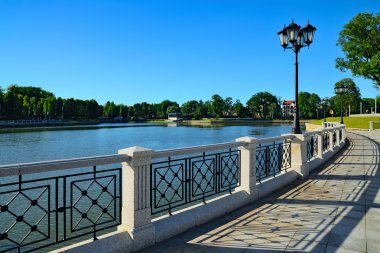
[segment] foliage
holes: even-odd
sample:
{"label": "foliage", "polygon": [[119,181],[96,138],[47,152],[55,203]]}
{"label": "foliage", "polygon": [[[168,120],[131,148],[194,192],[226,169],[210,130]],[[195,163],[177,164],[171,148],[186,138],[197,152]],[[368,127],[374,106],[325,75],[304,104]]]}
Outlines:
{"label": "foliage", "polygon": [[347,23],[341,32],[340,32],[337,44],[341,46],[344,53],[344,58],[341,57],[336,59],[336,67],[342,71],[350,70],[354,76],[362,76],[373,81],[376,87],[380,87],[380,14],[360,13]]}
{"label": "foliage", "polygon": [[340,87],[345,86],[349,89],[348,90],[345,94],[341,95],[337,95],[333,96],[330,100],[330,105],[329,110],[332,110],[334,115],[340,115],[341,107],[341,100],[342,102],[343,110],[343,114],[347,116],[350,109],[351,113],[358,113],[360,105],[361,97],[360,89],[359,89],[351,78],[345,78],[335,83],[335,87]]}
{"label": "foliage", "polygon": [[[65,98],[57,97],[52,93],[37,87],[10,85],[4,93],[0,87],[0,119],[53,119],[76,120],[89,120],[103,118],[130,120],[150,120],[167,119],[167,113],[174,112],[182,112],[184,118],[191,119],[196,119],[230,117],[246,118],[252,115],[258,118],[280,118],[280,106],[277,98],[268,92],[260,92],[251,97],[246,106],[239,100],[234,100],[230,97],[224,98],[217,94],[213,95],[210,100],[204,101],[190,100],[179,106],[177,102],[165,100],[160,103],[150,104],[145,102],[137,103],[131,106],[120,104],[116,104],[112,101],[108,101],[103,105],[98,104],[97,100],[84,100],[72,98]],[[253,108],[260,108],[257,112]]]}
{"label": "foliage", "polygon": [[269,116],[268,112],[271,112],[273,119],[273,112],[278,110],[280,106],[278,101],[276,97],[270,93],[268,92],[261,92],[254,94],[247,102],[247,106],[250,114],[256,118],[265,118]]}
{"label": "foliage", "polygon": [[213,117],[218,118],[222,117],[224,112],[225,112],[225,103],[222,97],[216,94],[212,96],[211,104],[211,112]]}
{"label": "foliage", "polygon": [[301,118],[309,119],[312,118],[316,118],[318,109],[321,102],[320,98],[317,94],[313,93],[304,92],[300,92],[299,95],[299,99],[298,104],[300,112]]}
{"label": "foliage", "polygon": [[233,105],[233,110],[238,118],[243,118],[248,117],[249,113],[249,110],[239,101],[241,100],[236,100],[236,101]]}

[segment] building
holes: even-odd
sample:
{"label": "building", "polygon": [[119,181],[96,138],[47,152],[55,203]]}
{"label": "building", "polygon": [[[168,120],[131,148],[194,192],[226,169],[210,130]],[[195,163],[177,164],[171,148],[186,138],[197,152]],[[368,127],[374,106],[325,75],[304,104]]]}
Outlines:
{"label": "building", "polygon": [[284,100],[282,104],[282,117],[284,118],[288,118],[293,117],[295,101],[293,100]]}
{"label": "building", "polygon": [[182,119],[182,114],[180,113],[170,113],[166,114],[168,115],[168,120],[171,121],[181,121]]}

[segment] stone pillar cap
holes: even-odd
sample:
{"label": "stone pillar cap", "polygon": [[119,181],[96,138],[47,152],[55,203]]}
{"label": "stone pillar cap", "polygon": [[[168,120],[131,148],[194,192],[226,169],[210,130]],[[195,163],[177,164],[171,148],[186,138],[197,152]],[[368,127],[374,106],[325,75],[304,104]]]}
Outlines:
{"label": "stone pillar cap", "polygon": [[145,147],[133,146],[135,147],[131,147],[123,149],[118,150],[118,154],[125,154],[129,156],[136,157],[140,157],[151,156],[151,155],[154,151],[153,149],[143,148]]}

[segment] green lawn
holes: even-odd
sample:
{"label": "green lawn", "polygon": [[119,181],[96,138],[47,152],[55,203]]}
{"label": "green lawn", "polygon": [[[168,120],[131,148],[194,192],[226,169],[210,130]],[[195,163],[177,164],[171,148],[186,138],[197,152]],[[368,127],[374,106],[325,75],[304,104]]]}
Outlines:
{"label": "green lawn", "polygon": [[[372,121],[376,122],[380,122],[380,116],[370,116],[366,117],[343,117],[344,124],[349,128],[369,129],[369,122]],[[340,117],[329,117],[325,119],[328,122],[340,122]],[[321,120],[315,120],[310,123],[314,124],[318,124],[318,125],[322,124],[323,120],[324,119],[319,119]]]}

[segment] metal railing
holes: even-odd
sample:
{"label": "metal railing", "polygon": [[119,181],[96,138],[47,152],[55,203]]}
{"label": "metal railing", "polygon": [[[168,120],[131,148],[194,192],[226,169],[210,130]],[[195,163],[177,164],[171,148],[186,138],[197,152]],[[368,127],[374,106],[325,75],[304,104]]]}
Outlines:
{"label": "metal railing", "polygon": [[316,157],[317,157],[318,153],[318,135],[314,134],[311,138],[307,140],[307,161],[309,161]]}
{"label": "metal railing", "polygon": [[[99,168],[95,165],[104,165],[105,161],[115,163],[128,160],[128,157],[119,155],[107,156],[25,164],[6,166],[0,166],[1,174],[9,176],[0,178],[0,252],[8,252],[12,251],[23,252],[38,251],[44,248],[54,249],[56,244],[63,244],[68,241],[77,241],[81,238],[96,238],[103,231],[116,227],[121,224],[121,170],[120,165],[110,168]],[[84,167],[88,163],[97,164],[90,167]],[[45,173],[34,173],[37,171],[45,171]],[[75,170],[62,170],[70,168]],[[55,172],[50,170],[55,167]]]}
{"label": "metal railing", "polygon": [[274,177],[282,171],[285,171],[291,167],[291,141],[286,139],[284,142],[280,143],[273,142],[275,143],[267,145],[261,145],[260,143],[256,149],[256,179],[258,182],[269,177]]}
{"label": "metal railing", "polygon": [[[170,156],[163,160],[151,163],[151,193],[152,215],[166,211],[171,215],[172,209],[177,209],[182,206],[188,206],[189,203],[202,201],[205,203],[207,198],[214,196],[227,191],[231,193],[240,184],[240,151],[235,148],[229,148],[228,150],[215,153],[208,153],[204,152],[198,155],[182,157],[174,159]],[[167,153],[176,154],[175,150],[169,151],[161,151],[161,155]],[[203,148],[194,148],[199,151]],[[177,150],[181,153],[184,152]]]}

